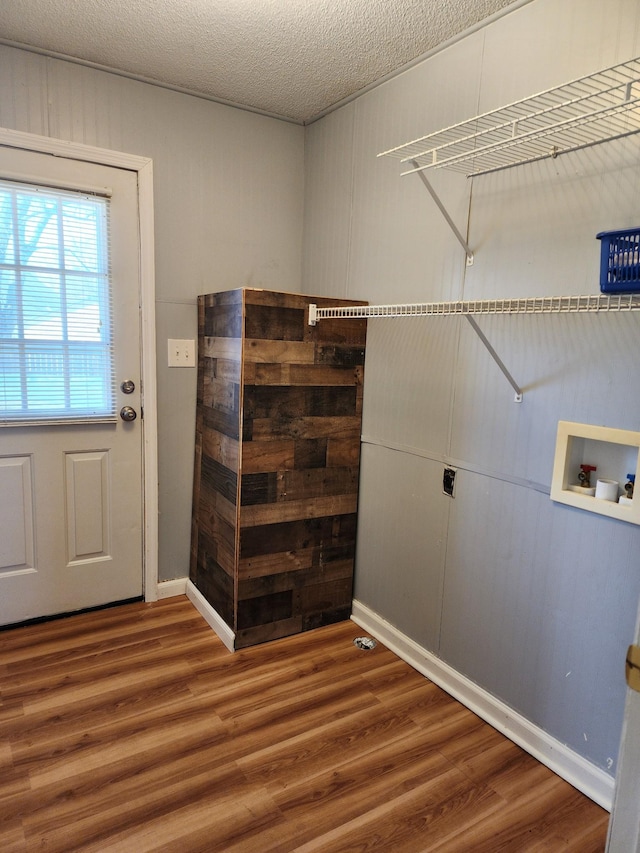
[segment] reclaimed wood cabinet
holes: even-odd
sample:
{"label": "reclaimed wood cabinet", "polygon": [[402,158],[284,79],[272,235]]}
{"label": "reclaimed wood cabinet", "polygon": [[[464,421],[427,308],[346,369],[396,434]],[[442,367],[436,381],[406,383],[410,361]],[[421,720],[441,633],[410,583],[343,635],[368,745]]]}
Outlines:
{"label": "reclaimed wood cabinet", "polygon": [[201,296],[198,300],[198,386],[190,577],[191,583],[229,630],[229,648],[241,648],[350,618],[355,551],[366,319],[325,320],[316,326],[308,325],[308,305],[349,305],[365,303],[246,288]]}

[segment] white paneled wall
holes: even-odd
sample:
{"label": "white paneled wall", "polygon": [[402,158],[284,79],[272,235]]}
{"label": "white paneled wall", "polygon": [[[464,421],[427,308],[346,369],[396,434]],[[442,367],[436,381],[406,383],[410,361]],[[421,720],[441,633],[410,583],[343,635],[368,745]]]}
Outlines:
{"label": "white paneled wall", "polygon": [[[305,175],[305,189],[303,271],[306,293],[347,298],[347,292],[351,230],[352,163],[354,110],[339,110],[329,115],[315,126],[314,132],[305,138],[305,159],[318,167]],[[321,235],[321,244],[316,246],[316,235]],[[331,181],[326,180],[327,175],[331,175]]]}
{"label": "white paneled wall", "polygon": [[[636,429],[640,423],[640,316],[609,316],[481,317],[479,323],[524,391],[523,403],[513,403],[513,391],[468,324],[457,318],[370,320],[365,383],[356,598],[369,611],[497,699],[604,774],[614,774],[624,701],[624,656],[631,641],[640,590],[640,530],[634,526],[552,503],[549,492],[558,419]],[[324,256],[338,250],[333,268],[348,271],[339,293],[379,303],[592,293],[599,292],[599,231],[640,225],[640,136],[566,156],[469,180],[457,174],[427,174],[476,255],[473,267],[465,267],[464,254],[416,175],[401,177],[398,161],[374,156],[382,150],[640,54],[640,8],[635,0],[534,0],[352,102],[308,129],[306,271],[315,288],[331,294],[332,282],[320,280]],[[441,494],[444,461],[458,468],[455,499]],[[349,220],[349,243],[337,242],[333,223]],[[339,175],[329,167],[339,155],[344,165]]]}
{"label": "white paneled wall", "polygon": [[[355,597],[362,601],[387,601],[383,617],[424,647],[436,651],[439,647],[446,541],[443,531],[446,527],[448,504],[440,498],[442,479],[442,464],[405,451],[365,443],[362,452],[357,552],[359,566],[367,566],[366,571],[359,571],[356,581]],[[397,492],[395,485],[399,478],[403,482],[402,492]],[[391,501],[388,488],[389,483],[394,484]],[[405,576],[409,571],[413,581],[407,584]]]}

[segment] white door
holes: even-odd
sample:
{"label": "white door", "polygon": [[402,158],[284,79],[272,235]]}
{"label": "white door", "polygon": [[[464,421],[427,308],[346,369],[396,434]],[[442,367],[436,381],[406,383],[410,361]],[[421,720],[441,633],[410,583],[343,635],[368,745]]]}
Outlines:
{"label": "white door", "polygon": [[[25,190],[26,196],[13,195],[14,209],[28,207],[29,189],[47,194],[47,188],[80,193],[79,199],[108,199],[111,308],[96,305],[99,287],[90,250],[83,250],[83,242],[106,242],[103,216],[97,238],[91,230],[92,213],[79,212],[70,228],[73,238],[64,236],[64,216],[50,207],[49,212],[29,225],[29,247],[22,252],[7,252],[5,247],[21,243],[17,232],[11,235],[11,216],[0,220],[0,272],[4,286],[0,305],[20,316],[0,326],[0,404],[0,625],[140,597],[143,589],[142,500],[142,458],[139,245],[137,172],[16,149],[0,148],[0,180],[8,179],[11,191]],[[57,228],[66,247],[73,239],[77,245],[51,261],[53,233]],[[38,395],[50,390],[54,393],[53,415],[43,416]],[[106,340],[113,343],[113,378],[105,378],[104,352]],[[133,421],[122,420],[120,410],[128,406],[137,415]],[[95,404],[96,388],[106,393],[106,401]],[[39,230],[50,235],[38,251]],[[72,408],[84,393],[88,403]],[[70,196],[70,215],[74,219],[74,196]],[[71,362],[81,378],[68,373]],[[63,403],[54,395],[62,386]],[[69,263],[64,262],[65,253],[73,255]]]}
{"label": "white door", "polygon": [[[608,853],[640,853],[640,693],[628,688],[618,766],[613,806],[610,822],[607,849]],[[639,610],[634,643],[640,646],[640,608]],[[620,663],[621,671],[624,663],[621,659]]]}

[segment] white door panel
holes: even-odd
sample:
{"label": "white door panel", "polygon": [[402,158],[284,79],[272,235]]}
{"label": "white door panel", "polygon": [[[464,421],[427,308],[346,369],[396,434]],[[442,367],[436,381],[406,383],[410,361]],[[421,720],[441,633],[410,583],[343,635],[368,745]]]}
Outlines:
{"label": "white door panel", "polygon": [[110,509],[112,498],[110,487],[111,451],[84,451],[80,453],[65,452],[66,513],[67,529],[67,560],[69,564],[74,563],[111,559],[111,532]]}
{"label": "white door panel", "polygon": [[[44,186],[85,189],[108,188],[111,199],[111,263],[113,287],[113,325],[115,337],[115,373],[117,380],[117,410],[126,405],[137,411],[137,420],[75,424],[8,426],[0,427],[0,625],[60,613],[142,596],[143,571],[142,514],[142,424],[140,414],[140,321],[139,240],[136,172],[15,149],[0,149],[0,177],[40,182]],[[119,389],[122,381],[132,380],[136,389],[127,395]]]}
{"label": "white door panel", "polygon": [[0,572],[17,572],[34,571],[34,526],[33,522],[34,510],[31,483],[31,456],[14,456],[0,459],[0,495],[11,497],[0,501],[0,529],[4,533],[0,539]]}

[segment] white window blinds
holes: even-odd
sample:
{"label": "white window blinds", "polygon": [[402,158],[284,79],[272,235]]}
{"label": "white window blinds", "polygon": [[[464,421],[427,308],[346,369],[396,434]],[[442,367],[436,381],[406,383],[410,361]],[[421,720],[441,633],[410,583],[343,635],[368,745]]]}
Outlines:
{"label": "white window blinds", "polygon": [[50,423],[116,419],[115,405],[109,252],[109,199],[89,194],[0,180],[0,425],[15,425],[21,423]]}

